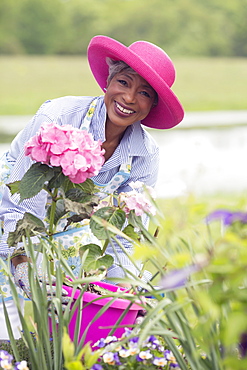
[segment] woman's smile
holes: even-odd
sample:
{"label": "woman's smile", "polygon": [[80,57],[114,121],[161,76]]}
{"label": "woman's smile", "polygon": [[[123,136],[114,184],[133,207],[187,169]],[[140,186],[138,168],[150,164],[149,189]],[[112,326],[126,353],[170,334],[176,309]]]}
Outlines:
{"label": "woman's smile", "polygon": [[118,110],[125,115],[130,115],[134,113],[136,112],[133,110],[128,109],[122,105],[117,102],[115,102],[117,110]]}

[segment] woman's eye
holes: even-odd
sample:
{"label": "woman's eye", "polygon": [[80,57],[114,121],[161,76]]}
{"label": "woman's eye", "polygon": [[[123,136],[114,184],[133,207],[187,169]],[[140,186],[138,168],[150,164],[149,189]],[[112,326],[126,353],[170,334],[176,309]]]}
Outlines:
{"label": "woman's eye", "polygon": [[127,82],[124,80],[119,79],[118,82],[123,85],[125,85],[123,86],[127,85]]}
{"label": "woman's eye", "polygon": [[141,94],[149,98],[152,96],[146,91],[141,91]]}

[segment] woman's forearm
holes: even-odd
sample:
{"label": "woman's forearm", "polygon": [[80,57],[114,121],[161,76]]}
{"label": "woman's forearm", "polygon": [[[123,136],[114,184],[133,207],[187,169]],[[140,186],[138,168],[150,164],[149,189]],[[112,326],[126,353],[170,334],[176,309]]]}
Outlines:
{"label": "woman's forearm", "polygon": [[18,255],[20,256],[16,256],[11,259],[12,262],[14,267],[15,267],[19,264],[25,262],[29,261],[28,260],[28,257],[24,255]]}

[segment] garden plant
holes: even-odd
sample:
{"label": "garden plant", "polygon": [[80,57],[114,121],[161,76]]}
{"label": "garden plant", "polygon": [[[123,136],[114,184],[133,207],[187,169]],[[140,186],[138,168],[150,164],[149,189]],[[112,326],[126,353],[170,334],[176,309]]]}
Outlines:
{"label": "garden plant", "polygon": [[[28,368],[35,368],[43,360],[44,369],[59,369],[62,365],[66,369],[100,369],[108,368],[139,369],[146,362],[157,368],[168,369],[174,367],[185,369],[220,369],[229,370],[246,368],[245,316],[246,302],[245,284],[246,258],[246,196],[239,197],[233,202],[220,203],[220,209],[217,213],[211,212],[219,203],[212,198],[210,207],[207,201],[202,202],[190,196],[181,199],[167,200],[165,209],[157,217],[157,222],[160,222],[160,233],[151,244],[146,242],[136,246],[135,258],[139,258],[139,254],[145,255],[151,270],[158,273],[153,282],[148,284],[138,281],[143,290],[138,290],[136,294],[142,299],[143,307],[147,312],[142,322],[136,325],[131,334],[130,328],[125,329],[128,335],[116,340],[113,335],[102,339],[98,346],[92,348],[88,345],[80,347],[69,338],[68,334],[61,329],[51,340],[50,333],[45,329],[48,318],[44,317],[44,307],[47,311],[46,294],[37,282],[33,284],[33,291],[37,291],[33,296],[32,335],[27,324],[27,318],[23,318],[23,342],[28,348]],[[60,325],[65,327],[69,310],[63,314],[58,301],[54,298],[52,303],[57,304]],[[16,353],[16,361],[26,360],[18,355],[18,344],[12,339],[9,348]],[[143,347],[143,343],[147,343],[148,339],[160,347],[154,355],[155,348]],[[147,357],[141,361],[137,355],[143,350],[149,351]],[[171,351],[173,363],[167,360],[167,351]],[[128,351],[130,342],[134,343],[134,348],[130,355]],[[59,281],[59,271],[62,279],[62,272],[57,268],[56,273]],[[107,229],[112,227],[108,223],[103,226]],[[135,288],[137,283],[129,278]],[[33,336],[37,339],[33,345]],[[155,358],[160,357],[159,363]],[[156,290],[159,283],[160,289]]]}
{"label": "garden plant", "polygon": [[[151,217],[150,232],[145,229],[141,221],[138,205],[142,205],[142,211],[152,215],[154,202],[145,203],[143,197],[139,203],[132,203],[138,199],[136,191],[127,199],[125,194],[118,198],[110,197],[111,204],[104,204],[93,213],[93,208],[98,206],[98,202],[94,195],[95,189],[88,179],[83,185],[73,185],[63,172],[61,162],[54,168],[44,162],[43,164],[34,164],[19,183],[10,185],[12,192],[20,192],[22,200],[25,181],[30,182],[29,176],[40,178],[39,187],[32,195],[44,188],[51,193],[53,201],[49,212],[46,225],[30,215],[26,215],[27,219],[18,224],[17,231],[10,235],[10,242],[23,240],[25,250],[33,262],[29,267],[29,278],[32,295],[32,314],[27,317],[20,314],[23,329],[21,344],[14,340],[6,314],[10,339],[0,354],[2,368],[59,370],[64,369],[92,370],[113,369],[141,369],[145,367],[161,369],[222,370],[243,369],[247,368],[246,351],[246,340],[247,326],[245,322],[247,296],[246,292],[247,238],[246,195],[237,204],[238,209],[222,207],[214,212],[213,204],[197,204],[190,196],[187,203],[175,208],[180,217],[176,225],[173,215],[169,217],[169,209],[165,207],[162,211],[156,206],[157,214],[155,218]],[[131,258],[134,264],[141,257],[153,274],[153,279],[145,283],[141,278],[143,271],[136,277],[127,271],[125,279],[119,280],[131,284],[131,289],[125,292],[107,293],[114,300],[119,297],[129,300],[130,304],[138,300],[144,316],[124,329],[124,333],[119,339],[113,334],[119,323],[112,327],[108,336],[94,343],[84,343],[83,338],[78,343],[78,331],[72,340],[66,330],[76,307],[84,315],[80,299],[72,307],[71,302],[64,308],[59,299],[66,274],[71,277],[69,284],[81,290],[81,296],[86,291],[88,284],[105,278],[106,266],[102,269],[105,247],[98,256],[99,264],[92,262],[90,255],[90,246],[78,248],[81,267],[79,278],[74,276],[72,267],[67,263],[62,246],[53,237],[58,203],[61,216],[73,217],[70,212],[76,208],[69,206],[76,201],[80,203],[78,215],[90,219],[91,230],[108,243],[114,240],[121,246],[120,238],[125,238],[133,243],[135,251]],[[47,299],[47,291],[39,281],[35,261],[37,257],[34,253],[35,249],[43,252],[42,268],[52,286],[52,274],[56,276],[56,295]],[[41,235],[39,245],[34,245],[31,239],[32,234]],[[10,280],[15,301],[18,308],[18,299],[15,286]],[[26,358],[23,358],[23,346],[27,347]],[[160,233],[153,232],[159,224]],[[9,268],[6,266],[6,274],[11,276]],[[52,334],[49,328],[49,319],[52,323]],[[109,307],[104,307],[99,314],[100,315]],[[63,207],[69,198],[68,208]],[[29,226],[24,228],[22,222]]]}

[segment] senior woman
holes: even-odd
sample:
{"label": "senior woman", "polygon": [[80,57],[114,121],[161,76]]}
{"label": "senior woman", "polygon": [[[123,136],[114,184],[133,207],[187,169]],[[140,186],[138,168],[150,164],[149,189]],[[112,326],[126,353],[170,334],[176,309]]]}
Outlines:
{"label": "senior woman", "polygon": [[[98,175],[91,179],[107,193],[112,191],[125,192],[131,190],[129,183],[139,181],[154,188],[158,173],[159,151],[155,142],[143,126],[159,129],[168,129],[178,124],[183,119],[183,109],[179,101],[171,89],[175,79],[175,71],[172,61],[165,52],[154,44],[144,41],[138,41],[127,47],[114,39],[104,36],[95,36],[91,41],[88,48],[88,61],[95,79],[104,92],[104,96],[94,97],[81,97],[69,96],[46,101],[27,125],[17,136],[13,141],[8,152],[5,157],[4,169],[9,168],[8,183],[21,179],[32,163],[31,158],[24,156],[24,145],[30,138],[36,134],[43,122],[55,122],[60,125],[71,125],[76,128],[87,129],[93,136],[95,140],[101,140],[104,151],[105,162]],[[18,220],[23,217],[24,212],[30,212],[41,218],[44,218],[47,199],[43,192],[32,198],[25,200],[20,204],[14,200],[6,186],[4,186],[0,211],[0,217],[3,223],[3,233],[0,244],[0,255],[5,261],[13,251],[7,244],[8,233],[14,230]],[[2,299],[4,299],[15,336],[19,337],[20,322],[10,289],[4,276],[0,271]],[[27,257],[25,255],[12,258],[14,281],[18,284],[19,280],[25,281],[24,276],[27,272]],[[118,265],[114,251],[110,245],[107,249],[107,254],[112,254],[115,262],[108,271],[107,277],[124,277],[124,272]],[[124,254],[116,247],[121,263],[127,270],[137,273],[135,268]],[[0,339],[8,339],[6,327],[1,324]],[[28,290],[22,285],[19,289],[20,302],[23,307],[23,292]],[[3,304],[0,302],[0,321],[4,324]],[[127,244],[126,247],[131,254],[131,245]]]}

